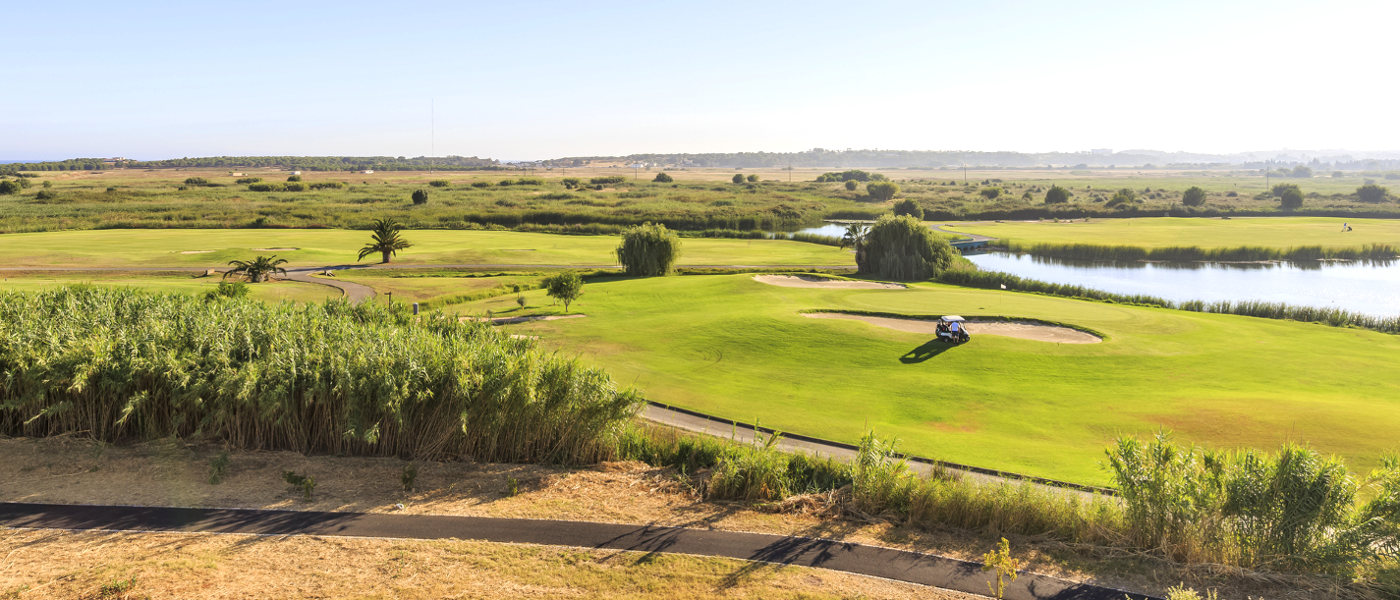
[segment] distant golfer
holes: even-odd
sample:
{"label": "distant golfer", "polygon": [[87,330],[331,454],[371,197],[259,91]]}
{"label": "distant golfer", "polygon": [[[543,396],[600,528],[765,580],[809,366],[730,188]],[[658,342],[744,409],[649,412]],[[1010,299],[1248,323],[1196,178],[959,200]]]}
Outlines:
{"label": "distant golfer", "polygon": [[1352,230],[1351,229],[1348,223],[1344,223],[1342,229],[1343,232],[1347,232]]}

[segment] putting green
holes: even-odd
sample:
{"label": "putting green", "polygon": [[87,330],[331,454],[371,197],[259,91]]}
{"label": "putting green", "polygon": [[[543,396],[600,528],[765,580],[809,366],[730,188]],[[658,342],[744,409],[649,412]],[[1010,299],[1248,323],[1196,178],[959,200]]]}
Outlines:
{"label": "putting green", "polygon": [[[588,317],[513,325],[511,331],[540,335],[543,343],[605,367],[621,384],[638,386],[650,399],[795,432],[854,443],[867,428],[901,439],[907,451],[954,461],[1090,483],[1106,483],[1102,450],[1115,436],[1174,430],[1180,439],[1221,447],[1272,447],[1295,440],[1344,456],[1354,469],[1367,469],[1400,438],[1400,370],[1393,366],[1400,349],[1400,336],[1296,322],[1123,306],[1018,293],[918,284],[907,290],[861,290],[776,287],[757,282],[748,274],[598,281],[588,284],[571,309]],[[799,311],[827,309],[882,311],[907,314],[1001,315],[1031,317],[1090,328],[1106,335],[1100,344],[1059,344],[983,335],[952,349],[931,341],[927,334],[905,333],[854,321],[803,318]],[[525,294],[532,307],[518,312],[512,295],[454,307],[506,316],[559,310],[538,290]]]}
{"label": "putting green", "polygon": [[[1180,246],[1206,248],[1262,247],[1285,248],[1304,246],[1343,247],[1360,247],[1370,244],[1400,245],[1400,220],[1308,217],[1190,218],[1153,218],[1093,219],[1055,223],[1051,221],[1029,222],[970,223],[944,226],[945,230],[1010,239],[1020,244],[1091,244],[1153,248]],[[1352,231],[1342,232],[1343,223],[1350,224]]]}
{"label": "putting green", "polygon": [[[0,261],[9,266],[58,266],[101,267],[159,266],[201,267],[226,265],[231,259],[247,260],[259,255],[275,255],[289,260],[289,266],[319,266],[357,263],[358,250],[369,240],[369,232],[344,230],[216,229],[172,230],[90,230],[0,235]],[[399,253],[394,262],[400,264],[508,264],[531,265],[614,265],[619,236],[578,236],[500,231],[416,230],[403,232],[403,237],[415,245]],[[696,238],[683,240],[680,265],[855,265],[851,253],[831,246],[791,241]],[[376,255],[358,263],[371,265],[380,259]]]}

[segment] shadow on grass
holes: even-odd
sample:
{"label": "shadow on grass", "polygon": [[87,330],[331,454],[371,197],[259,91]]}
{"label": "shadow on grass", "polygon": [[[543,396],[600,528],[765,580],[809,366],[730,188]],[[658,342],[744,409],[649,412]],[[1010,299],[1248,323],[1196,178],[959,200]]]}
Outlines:
{"label": "shadow on grass", "polygon": [[942,342],[935,338],[926,342],[920,346],[911,350],[900,357],[900,361],[905,364],[915,364],[924,362],[957,346],[955,345]]}

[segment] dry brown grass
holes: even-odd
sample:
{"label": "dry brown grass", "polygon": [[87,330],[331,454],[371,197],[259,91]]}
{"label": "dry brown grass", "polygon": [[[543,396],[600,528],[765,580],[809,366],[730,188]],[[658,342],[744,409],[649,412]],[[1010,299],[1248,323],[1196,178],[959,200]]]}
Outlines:
{"label": "dry brown grass", "polygon": [[0,598],[207,598],[664,598],[922,598],[965,600],[972,596],[927,589],[921,586],[802,567],[752,566],[737,560],[464,541],[430,541],[300,536],[282,537],[200,534],[145,534],[50,531],[0,530]]}

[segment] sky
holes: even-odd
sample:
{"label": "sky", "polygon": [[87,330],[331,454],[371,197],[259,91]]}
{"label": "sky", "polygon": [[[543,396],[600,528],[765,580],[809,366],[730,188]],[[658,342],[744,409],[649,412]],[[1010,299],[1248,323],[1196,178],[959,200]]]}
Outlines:
{"label": "sky", "polygon": [[1207,152],[1289,149],[1400,150],[1394,35],[1400,3],[1381,1],[925,2],[552,2],[239,2],[27,2],[0,36],[0,55],[8,59],[0,95],[0,160],[122,156],[141,159],[223,155],[457,155],[515,159],[664,152],[798,151],[816,147],[844,149],[1071,151],[1098,148]]}

